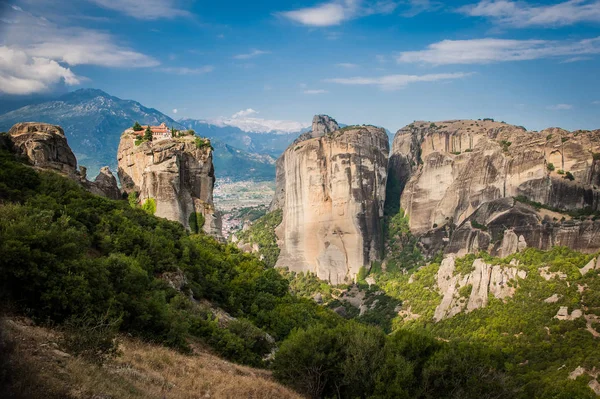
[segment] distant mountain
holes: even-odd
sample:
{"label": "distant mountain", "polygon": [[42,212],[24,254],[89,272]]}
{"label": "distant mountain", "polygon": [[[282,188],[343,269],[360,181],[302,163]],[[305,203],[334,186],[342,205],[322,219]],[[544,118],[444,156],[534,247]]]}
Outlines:
{"label": "distant mountain", "polygon": [[34,121],[60,125],[64,129],[70,146],[77,157],[79,164],[88,167],[89,175],[94,176],[102,166],[107,165],[116,172],[116,155],[121,133],[137,120],[142,124],[157,124],[164,122],[176,128],[192,128],[200,135],[211,138],[215,152],[214,156],[217,178],[228,177],[234,179],[273,179],[275,175],[274,158],[279,155],[298,134],[263,134],[247,133],[235,127],[212,125],[203,121],[189,120],[178,122],[155,109],[146,107],[136,101],[120,99],[97,89],[81,89],[66,94],[50,101],[28,105],[0,116],[0,131],[6,131],[17,122]]}
{"label": "distant mountain", "polygon": [[205,120],[187,119],[179,119],[177,122],[189,129],[193,129],[199,135],[233,144],[238,148],[251,152],[270,155],[277,158],[287,147],[300,134],[306,130],[305,128],[295,132],[275,132],[269,131],[265,132],[257,131],[253,132],[245,131],[236,126],[222,125],[218,125]]}
{"label": "distant mountain", "polygon": [[161,122],[165,122],[170,125],[177,125],[175,121],[155,109],[145,107],[138,102],[130,100],[123,100],[96,89],[81,89],[62,96],[55,100],[23,107],[0,116],[0,130],[5,131],[17,122],[32,121],[42,122],[60,125],[66,133],[69,144],[76,155],[79,163],[88,167],[92,174],[104,165],[108,165],[116,172],[116,155],[121,133],[133,124],[136,120],[143,124],[157,124]]}

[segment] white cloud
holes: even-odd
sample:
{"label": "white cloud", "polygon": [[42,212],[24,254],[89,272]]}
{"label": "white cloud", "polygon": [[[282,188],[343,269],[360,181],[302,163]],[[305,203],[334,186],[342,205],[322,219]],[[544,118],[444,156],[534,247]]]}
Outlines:
{"label": "white cloud", "polygon": [[573,109],[573,105],[569,104],[557,104],[553,105],[546,107],[551,110],[569,110]]}
{"label": "white cloud", "polygon": [[249,59],[257,57],[261,55],[268,54],[270,54],[270,52],[256,49],[254,50],[253,50],[249,53],[235,55],[233,58],[236,59]]}
{"label": "white cloud", "polygon": [[242,110],[232,115],[232,118],[236,119],[237,118],[243,118],[247,117],[251,115],[258,114],[258,111],[255,110],[251,108],[247,108],[249,109]]}
{"label": "white cloud", "polygon": [[339,25],[343,22],[350,20],[375,14],[388,14],[394,11],[398,7],[398,2],[387,0],[374,1],[352,0],[336,0],[309,7],[278,13],[281,16],[304,25],[316,27],[323,27]]}
{"label": "white cloud", "polygon": [[72,27],[55,24],[43,17],[37,17],[33,14],[14,7],[7,12],[7,16],[17,22],[3,27],[3,42],[7,44],[3,48],[3,57],[0,72],[2,79],[0,92],[25,94],[50,90],[54,84],[62,82],[68,85],[77,85],[82,79],[70,67],[81,65],[94,65],[106,67],[126,67],[130,68],[158,66],[159,62],[153,58],[117,44],[115,37],[105,32],[78,27]]}
{"label": "white cloud", "polygon": [[362,77],[340,78],[327,79],[326,82],[335,83],[346,85],[366,85],[377,86],[382,89],[387,90],[393,90],[400,89],[411,83],[420,82],[431,82],[458,79],[471,75],[471,73],[461,73],[447,73],[437,74],[415,75],[406,75],[402,74],[388,75],[377,77]]}
{"label": "white cloud", "polygon": [[259,112],[251,108],[249,108],[235,113],[230,118],[222,117],[208,121],[206,122],[220,126],[231,126],[236,127],[246,132],[263,133],[293,133],[298,132],[310,126],[310,123],[305,123],[293,121],[279,120],[272,120],[254,117]]}
{"label": "white cloud", "polygon": [[55,61],[44,58],[36,57],[32,57],[22,50],[10,48],[6,46],[0,46],[0,93],[21,95],[47,91],[51,89],[53,85],[63,82],[68,85],[75,85],[80,83],[80,79],[68,68],[62,66]]}
{"label": "white cloud", "polygon": [[358,67],[358,65],[353,63],[337,63],[336,66],[344,68],[350,69]]}
{"label": "white cloud", "polygon": [[328,91],[327,90],[319,89],[310,89],[308,90],[304,90],[303,93],[305,94],[312,95],[328,93]]}
{"label": "white cloud", "polygon": [[135,18],[145,20],[154,20],[162,18],[172,19],[179,17],[185,17],[190,15],[190,13],[177,7],[177,1],[173,0],[146,0],[142,1],[136,0],[87,0],[101,7],[117,11]]}
{"label": "white cloud", "polygon": [[535,26],[563,26],[572,25],[581,22],[600,22],[600,1],[596,0],[572,0],[550,5],[531,5],[524,1],[492,0],[483,0],[478,3],[461,7],[458,12],[471,16],[482,17],[486,17],[491,19],[500,24],[519,28]]}
{"label": "white cloud", "polygon": [[211,72],[214,70],[214,66],[209,65],[197,68],[179,67],[171,67],[159,68],[160,71],[167,73],[175,74],[180,75],[190,75],[203,74]]}
{"label": "white cloud", "polygon": [[600,53],[600,37],[575,41],[522,40],[498,39],[493,38],[462,40],[446,40],[429,45],[426,50],[402,52],[397,57],[397,62],[410,63],[418,62],[438,65],[449,64],[482,64],[498,62],[531,60],[544,58],[561,57],[569,57],[594,54]]}
{"label": "white cloud", "polygon": [[173,114],[177,114],[178,110],[179,109],[174,108],[172,111]]}
{"label": "white cloud", "polygon": [[596,105],[600,105],[600,100],[596,100],[598,101],[593,101],[592,104]]}

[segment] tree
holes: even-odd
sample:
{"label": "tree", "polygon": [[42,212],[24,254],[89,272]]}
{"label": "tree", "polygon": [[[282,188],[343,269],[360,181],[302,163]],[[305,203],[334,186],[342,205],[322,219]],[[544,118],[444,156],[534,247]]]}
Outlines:
{"label": "tree", "polygon": [[147,127],[144,134],[144,140],[151,141],[152,141],[152,132],[149,125]]}
{"label": "tree", "polygon": [[137,120],[133,126],[133,130],[136,131],[142,131],[143,129],[141,125],[140,125],[138,121]]}

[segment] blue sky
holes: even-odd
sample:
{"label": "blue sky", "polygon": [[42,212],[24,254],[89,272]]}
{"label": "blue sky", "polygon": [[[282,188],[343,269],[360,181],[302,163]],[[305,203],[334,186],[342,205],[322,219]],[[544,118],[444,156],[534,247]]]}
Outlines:
{"label": "blue sky", "polygon": [[491,117],[537,130],[555,125],[571,129],[600,129],[600,1],[579,0],[538,2],[500,0],[441,2],[430,0],[376,0],[290,1],[96,0],[13,0],[0,9],[0,93],[7,95],[27,95],[88,87],[98,88],[119,97],[136,100],[176,118],[187,117],[206,119],[248,118],[309,123],[313,114],[326,113],[347,124],[368,123],[386,127],[393,132],[412,121]]}

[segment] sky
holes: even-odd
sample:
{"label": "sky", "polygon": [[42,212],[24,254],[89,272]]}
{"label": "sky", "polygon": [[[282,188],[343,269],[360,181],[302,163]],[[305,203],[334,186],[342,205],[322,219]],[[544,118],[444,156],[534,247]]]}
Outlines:
{"label": "sky", "polygon": [[425,0],[242,1],[146,0],[3,0],[0,5],[0,94],[12,98],[95,87],[123,99],[133,99],[176,118],[193,118],[219,121],[234,119],[246,124],[265,120],[289,130],[308,125],[314,114],[325,113],[346,124],[375,124],[393,132],[415,120],[431,120],[492,118],[536,130],[554,126],[570,129],[600,129],[600,0],[541,1],[479,0],[444,2]]}

